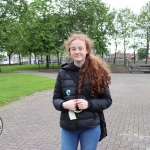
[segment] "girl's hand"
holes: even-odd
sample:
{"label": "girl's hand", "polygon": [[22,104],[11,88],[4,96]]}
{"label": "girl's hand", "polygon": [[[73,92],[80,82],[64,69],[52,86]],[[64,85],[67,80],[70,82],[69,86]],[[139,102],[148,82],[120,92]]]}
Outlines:
{"label": "girl's hand", "polygon": [[88,102],[86,100],[82,99],[78,99],[77,98],[76,103],[79,109],[84,110],[82,109],[87,109],[88,107]]}
{"label": "girl's hand", "polygon": [[62,107],[63,105],[63,108],[70,110],[74,110],[72,111],[76,110],[76,104],[77,106],[76,101],[76,99],[72,99],[74,100],[68,100],[70,101],[63,102]]}

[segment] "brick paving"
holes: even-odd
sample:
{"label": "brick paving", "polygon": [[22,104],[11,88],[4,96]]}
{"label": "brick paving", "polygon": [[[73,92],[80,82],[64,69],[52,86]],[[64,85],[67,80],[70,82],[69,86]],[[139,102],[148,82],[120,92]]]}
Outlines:
{"label": "brick paving", "polygon": [[[111,94],[113,99],[113,103],[111,107],[104,111],[107,123],[108,135],[103,141],[99,143],[97,150],[150,150],[150,74],[112,74],[112,83],[110,86]],[[30,96],[24,97],[11,103],[6,106],[0,107],[0,115],[3,120],[4,124],[4,129],[2,135],[0,135],[0,150],[60,150],[60,137],[59,116],[59,112],[55,110],[52,104],[52,96],[53,90],[47,90],[42,92],[38,92]],[[48,77],[56,78],[56,73],[25,72]]]}

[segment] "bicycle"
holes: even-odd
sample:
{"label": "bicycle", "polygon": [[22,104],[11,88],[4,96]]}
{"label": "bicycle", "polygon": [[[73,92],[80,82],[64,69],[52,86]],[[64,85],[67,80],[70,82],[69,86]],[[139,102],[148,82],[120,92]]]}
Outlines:
{"label": "bicycle", "polygon": [[2,134],[3,128],[3,122],[1,118],[0,119],[0,136]]}

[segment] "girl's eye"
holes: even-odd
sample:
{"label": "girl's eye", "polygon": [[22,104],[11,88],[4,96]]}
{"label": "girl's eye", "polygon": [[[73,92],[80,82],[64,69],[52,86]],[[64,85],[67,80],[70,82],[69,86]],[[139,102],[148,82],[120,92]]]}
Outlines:
{"label": "girl's eye", "polygon": [[79,47],[79,50],[82,50],[82,47]]}
{"label": "girl's eye", "polygon": [[73,48],[70,48],[70,50],[75,51],[77,49]]}

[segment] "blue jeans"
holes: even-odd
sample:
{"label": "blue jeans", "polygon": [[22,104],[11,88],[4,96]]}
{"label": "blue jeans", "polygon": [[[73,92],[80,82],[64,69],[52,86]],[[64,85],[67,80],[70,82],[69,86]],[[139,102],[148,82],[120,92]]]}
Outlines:
{"label": "blue jeans", "polygon": [[71,131],[63,129],[61,131],[61,150],[77,150],[79,141],[80,141],[81,150],[96,150],[99,140],[101,132],[100,127],[100,125],[97,126],[92,128],[91,128],[83,130],[79,130]]}

